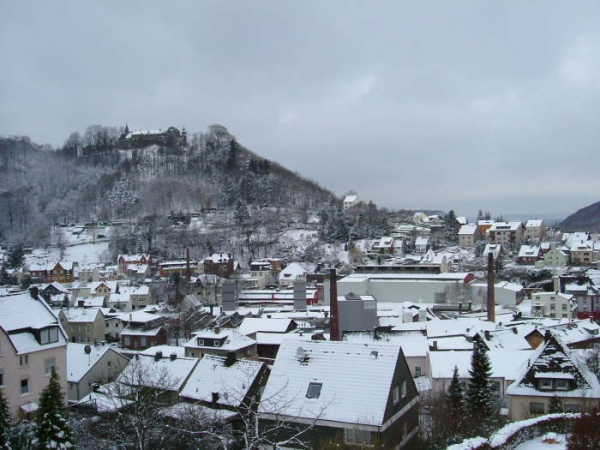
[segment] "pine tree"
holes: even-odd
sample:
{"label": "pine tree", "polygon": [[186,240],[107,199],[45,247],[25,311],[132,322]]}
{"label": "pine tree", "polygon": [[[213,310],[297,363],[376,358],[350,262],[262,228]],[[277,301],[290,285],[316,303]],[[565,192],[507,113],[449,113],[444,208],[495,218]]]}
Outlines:
{"label": "pine tree", "polygon": [[10,437],[11,419],[8,407],[8,403],[3,394],[3,392],[0,388],[0,450],[11,450]]}
{"label": "pine tree", "polygon": [[467,392],[467,411],[472,421],[472,425],[471,429],[478,433],[489,433],[496,423],[499,405],[496,393],[490,380],[491,374],[491,364],[484,344],[476,340],[471,358],[471,368],[469,371],[471,378]]}
{"label": "pine tree", "polygon": [[446,397],[446,401],[451,411],[455,411],[457,413],[462,417],[464,412],[465,406],[465,401],[464,392],[459,380],[458,366],[454,367],[453,377]]}
{"label": "pine tree", "polygon": [[69,428],[64,415],[64,397],[58,380],[58,375],[53,368],[49,382],[40,395],[40,407],[37,414],[37,436],[39,449],[54,449],[63,450],[72,448],[71,435]]}

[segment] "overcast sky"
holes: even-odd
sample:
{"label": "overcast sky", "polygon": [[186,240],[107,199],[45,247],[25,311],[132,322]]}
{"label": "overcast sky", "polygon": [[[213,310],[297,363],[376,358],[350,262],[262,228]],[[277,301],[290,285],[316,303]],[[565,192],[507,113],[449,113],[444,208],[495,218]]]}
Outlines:
{"label": "overcast sky", "polygon": [[187,131],[204,131],[209,124],[222,123],[246,147],[316,181],[340,195],[354,189],[361,198],[391,208],[455,210],[459,215],[474,215],[478,209],[490,210],[493,215],[516,213],[569,213],[600,200],[598,157],[600,137],[600,3],[596,1],[332,1],[99,1],[0,1],[0,135],[27,135],[35,142],[61,146],[70,133],[94,124],[146,129],[185,125]]}

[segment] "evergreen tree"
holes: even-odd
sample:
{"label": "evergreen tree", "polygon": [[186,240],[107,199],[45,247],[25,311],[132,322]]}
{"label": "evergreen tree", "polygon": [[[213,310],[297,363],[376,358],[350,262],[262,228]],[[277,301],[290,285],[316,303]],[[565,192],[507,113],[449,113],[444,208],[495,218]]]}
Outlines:
{"label": "evergreen tree", "polygon": [[53,367],[49,382],[40,395],[40,406],[37,415],[37,433],[38,445],[40,449],[54,449],[63,450],[72,448],[70,428],[69,430],[64,413],[65,409],[64,400],[64,396],[60,387],[58,375]]}
{"label": "evergreen tree", "polygon": [[250,215],[247,208],[246,204],[239,199],[235,206],[234,215],[234,221],[236,226],[242,231],[246,230],[250,224]]}
{"label": "evergreen tree", "polygon": [[445,233],[447,241],[451,243],[455,243],[458,242],[459,223],[458,222],[454,210],[451,209],[447,214],[446,217]]}
{"label": "evergreen tree", "polygon": [[8,407],[8,403],[3,394],[3,392],[0,388],[0,450],[11,450],[10,437],[11,419]]}
{"label": "evergreen tree", "polygon": [[464,416],[465,404],[465,398],[463,389],[460,383],[459,378],[458,368],[456,365],[454,368],[453,377],[446,398],[446,402],[452,412],[456,412],[457,416],[462,417]]}
{"label": "evergreen tree", "polygon": [[491,364],[484,344],[476,340],[471,358],[471,368],[469,371],[471,378],[467,391],[467,411],[472,421],[471,429],[478,433],[489,434],[496,423],[499,403],[497,397],[490,380],[491,374]]}

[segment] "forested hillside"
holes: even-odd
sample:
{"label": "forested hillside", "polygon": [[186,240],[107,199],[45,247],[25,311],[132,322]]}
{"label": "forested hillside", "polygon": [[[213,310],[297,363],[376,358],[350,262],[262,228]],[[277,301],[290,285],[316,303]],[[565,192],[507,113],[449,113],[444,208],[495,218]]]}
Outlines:
{"label": "forested hillside", "polygon": [[561,229],[565,231],[577,231],[600,232],[600,201],[579,210],[567,217],[560,225]]}
{"label": "forested hillside", "polygon": [[261,207],[288,207],[317,210],[336,199],[332,193],[273,162],[260,157],[242,146],[222,125],[212,125],[204,133],[195,133],[188,137],[187,144],[171,143],[165,145],[127,146],[119,139],[124,129],[90,126],[82,136],[76,131],[68,138],[62,148],[56,149],[39,146],[26,137],[0,138],[0,225],[0,241],[10,242],[21,241],[34,246],[46,242],[52,224],[76,223],[184,214],[204,209],[233,207],[237,203]]}

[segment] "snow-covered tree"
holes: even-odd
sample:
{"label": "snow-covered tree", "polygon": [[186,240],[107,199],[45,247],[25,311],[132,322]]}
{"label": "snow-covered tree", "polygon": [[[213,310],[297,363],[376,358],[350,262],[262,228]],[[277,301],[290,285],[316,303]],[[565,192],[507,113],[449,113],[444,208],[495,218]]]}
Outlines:
{"label": "snow-covered tree", "polygon": [[0,390],[0,450],[11,450],[10,438],[11,420],[7,401],[3,394],[3,390]]}
{"label": "snow-covered tree", "polygon": [[467,411],[471,420],[471,429],[479,433],[489,433],[494,427],[496,423],[499,410],[499,400],[491,382],[491,364],[484,344],[479,341],[475,341],[473,352],[471,358],[471,366],[469,373],[471,377],[467,391]]}
{"label": "snow-covered tree", "polygon": [[40,395],[40,406],[37,415],[37,439],[39,448],[44,449],[51,449],[64,450],[72,448],[71,433],[65,417],[65,411],[64,394],[62,393],[57,372],[53,369],[49,382]]}

